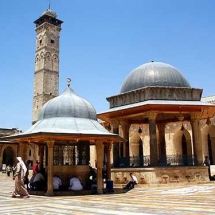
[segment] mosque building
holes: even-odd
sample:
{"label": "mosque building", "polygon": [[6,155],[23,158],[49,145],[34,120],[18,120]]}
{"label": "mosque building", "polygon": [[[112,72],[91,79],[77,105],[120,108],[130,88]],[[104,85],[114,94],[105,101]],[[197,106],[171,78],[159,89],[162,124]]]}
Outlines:
{"label": "mosque building", "polygon": [[[203,166],[204,156],[208,155],[212,164],[215,164],[215,96],[202,98],[203,89],[193,88],[178,69],[168,64],[160,62],[152,62],[146,63],[136,68],[126,77],[118,94],[107,98],[109,109],[100,113],[96,113],[92,105],[86,100],[77,96],[70,87],[70,79],[68,79],[68,88],[59,96],[59,41],[62,21],[57,18],[57,14],[48,8],[35,22],[36,26],[36,45],[34,83],[32,128],[23,133],[11,131],[11,136],[2,132],[2,136],[7,136],[6,140],[0,140],[0,165],[9,163],[12,165],[16,156],[21,155],[24,160],[40,161],[42,167],[48,166],[49,183],[47,192],[50,196],[53,192],[51,181],[54,173],[70,172],[61,176],[65,178],[74,171],[77,173],[77,165],[81,165],[80,175],[85,178],[89,162],[93,167],[97,167],[99,178],[102,179],[101,172],[103,168],[107,169],[108,179],[112,179],[115,184],[125,184],[129,179],[129,173],[133,171],[142,184],[170,183],[191,181],[196,182],[209,181],[207,168]],[[99,179],[98,193],[101,193],[102,185]]]}

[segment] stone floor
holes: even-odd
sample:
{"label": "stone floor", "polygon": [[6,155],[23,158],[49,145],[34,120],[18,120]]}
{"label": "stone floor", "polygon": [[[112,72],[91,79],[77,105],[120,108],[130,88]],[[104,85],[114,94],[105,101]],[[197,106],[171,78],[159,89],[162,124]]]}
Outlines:
{"label": "stone floor", "polygon": [[143,188],[136,188],[127,192],[120,192],[116,189],[114,193],[110,194],[75,196],[58,196],[52,197],[31,195],[30,199],[16,198],[11,198],[11,194],[14,187],[14,182],[11,177],[8,177],[4,174],[0,172],[0,214],[8,215],[13,214],[21,214],[36,215],[45,214],[49,215],[54,214],[94,215],[100,214],[111,215],[120,215],[124,214],[126,215],[149,214],[161,214],[166,215],[170,214],[179,215],[202,215],[215,214],[215,183],[213,182],[205,184],[194,185],[190,184],[183,185],[177,184],[174,186],[147,187]]}

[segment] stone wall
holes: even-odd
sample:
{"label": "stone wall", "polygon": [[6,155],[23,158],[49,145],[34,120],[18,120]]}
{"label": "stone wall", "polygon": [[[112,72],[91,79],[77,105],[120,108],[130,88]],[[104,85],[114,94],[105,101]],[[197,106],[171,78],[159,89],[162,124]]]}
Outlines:
{"label": "stone wall", "polygon": [[163,184],[184,183],[189,183],[187,182],[198,183],[209,182],[208,167],[200,166],[202,167],[178,167],[156,168],[142,168],[112,169],[111,176],[111,178],[114,182],[114,184],[127,184],[131,179],[129,173],[131,172],[137,177],[139,184],[146,184],[150,185],[155,184]]}

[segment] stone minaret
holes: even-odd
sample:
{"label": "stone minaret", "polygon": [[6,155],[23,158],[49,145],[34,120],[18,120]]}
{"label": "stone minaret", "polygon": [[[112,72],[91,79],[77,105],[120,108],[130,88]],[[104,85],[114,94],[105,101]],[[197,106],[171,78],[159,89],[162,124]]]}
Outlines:
{"label": "stone minaret", "polygon": [[58,16],[52,11],[48,8],[34,23],[36,24],[36,49],[35,62],[34,83],[33,106],[33,114],[32,125],[38,120],[38,116],[42,107],[46,102],[54,97],[58,96],[59,90],[59,41],[62,21],[56,18]]}

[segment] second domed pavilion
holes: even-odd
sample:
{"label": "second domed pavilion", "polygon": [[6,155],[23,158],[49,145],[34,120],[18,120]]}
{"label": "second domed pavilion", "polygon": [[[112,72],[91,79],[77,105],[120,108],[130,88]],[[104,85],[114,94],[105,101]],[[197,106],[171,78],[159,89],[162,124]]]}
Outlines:
{"label": "second domed pavilion", "polygon": [[[192,144],[185,143],[184,148],[180,151],[187,150],[180,153],[184,155],[184,162],[189,166],[202,166],[204,154],[203,155],[200,127],[200,120],[210,118],[215,114],[215,105],[207,103],[201,102],[202,89],[192,88],[187,80],[178,69],[168,64],[159,62],[149,62],[134,69],[125,79],[123,83],[119,94],[107,98],[109,105],[109,110],[102,112],[96,115],[107,125],[112,128],[114,133],[119,133],[119,128],[121,129],[123,138],[129,140],[129,129],[131,125],[144,125],[148,126],[149,142],[150,154],[148,155],[148,161],[142,160],[146,155],[140,156],[134,166],[141,167],[153,167],[149,171],[153,171],[158,179],[152,180],[155,184],[160,176],[167,174],[166,169],[162,172],[157,173],[155,167],[162,166],[171,166],[171,163],[167,163],[166,145],[165,136],[165,127],[168,123],[189,122],[192,129]],[[113,162],[115,167],[130,167],[134,164],[128,159],[132,156],[130,141],[122,144],[114,145],[113,152]],[[208,170],[195,169],[196,172],[201,172],[203,179]],[[179,168],[178,171],[185,176],[189,173]],[[117,173],[119,175],[126,175],[126,171]],[[142,133],[142,129],[139,129],[138,133]],[[138,169],[138,173],[144,170]],[[145,176],[140,174],[140,178]],[[177,141],[175,145],[179,144]],[[183,162],[177,161],[181,164]],[[155,177],[151,175],[150,178]]]}

